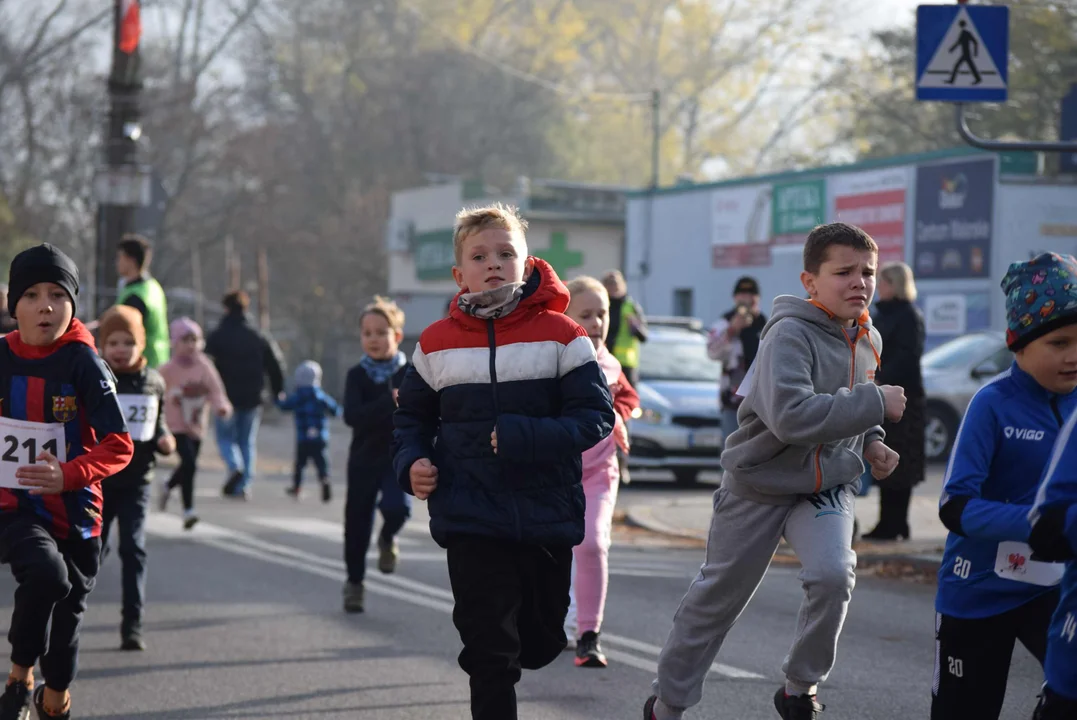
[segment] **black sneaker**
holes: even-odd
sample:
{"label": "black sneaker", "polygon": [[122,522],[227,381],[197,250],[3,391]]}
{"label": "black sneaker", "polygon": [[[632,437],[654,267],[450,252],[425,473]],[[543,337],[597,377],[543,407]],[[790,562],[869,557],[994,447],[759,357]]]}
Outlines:
{"label": "black sneaker", "polygon": [[643,720],[656,720],[656,717],[654,713],[654,708],[658,698],[654,694],[646,700],[643,710],[644,712]]}
{"label": "black sneaker", "polygon": [[125,626],[121,627],[121,650],[128,651],[142,651],[146,649],[146,646],[142,636],[140,627],[134,625],[130,626]]}
{"label": "black sneaker", "polygon": [[285,491],[286,495],[293,498],[297,500],[301,498],[302,494],[301,487],[292,485],[294,486],[288,486]]}
{"label": "black sneaker", "polygon": [[579,639],[577,643],[575,663],[576,667],[603,668],[607,667],[607,660],[603,653],[600,646],[598,633],[591,631],[586,631]]}
{"label": "black sneaker", "polygon": [[33,703],[39,720],[71,720],[70,703],[69,702],[67,711],[61,714],[50,714],[45,711],[43,698],[45,686],[42,682],[33,692]]}
{"label": "black sneaker", "polygon": [[327,479],[321,481],[321,497],[323,503],[327,503],[331,502],[332,498],[332,488],[330,483]]}
{"label": "black sneaker", "polygon": [[825,706],[818,703],[815,695],[806,695],[790,696],[786,694],[784,687],[780,687],[775,694],[774,699],[775,707],[783,720],[819,720],[820,714],[825,710]]}
{"label": "black sneaker", "polygon": [[399,549],[398,544],[395,538],[387,543],[379,537],[378,545],[379,551],[378,569],[384,574],[391,574],[395,572],[399,557]]}
{"label": "black sneaker", "polygon": [[198,515],[192,512],[187,512],[184,516],[183,526],[185,530],[192,530],[195,525],[200,521]]}
{"label": "black sneaker", "polygon": [[0,720],[29,720],[30,714],[32,689],[23,682],[14,681],[8,684],[0,698]]}
{"label": "black sneaker", "polygon": [[231,497],[235,495],[243,479],[243,474],[236,470],[228,479],[222,489],[222,495],[226,497]]}
{"label": "black sneaker", "polygon": [[364,587],[362,583],[355,583],[347,582],[343,591],[344,598],[343,603],[344,610],[349,613],[364,613]]}

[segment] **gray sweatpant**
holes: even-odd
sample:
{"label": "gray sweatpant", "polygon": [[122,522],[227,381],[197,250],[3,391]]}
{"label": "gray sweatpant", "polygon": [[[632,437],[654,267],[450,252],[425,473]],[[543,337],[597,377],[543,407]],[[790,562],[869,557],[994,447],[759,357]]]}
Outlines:
{"label": "gray sweatpant", "polygon": [[812,693],[816,684],[824,681],[835,663],[837,643],[855,582],[856,556],[851,547],[853,529],[854,493],[846,486],[841,486],[785,506],[766,505],[739,498],[723,488],[716,491],[705,560],[676,612],[672,629],[658,660],[658,677],[652,685],[662,707],[675,717],[701,701],[704,680],[727,635],[762,580],[783,534],[803,564],[799,576],[805,595],[800,608],[794,640],[782,668],[792,688],[805,693]]}

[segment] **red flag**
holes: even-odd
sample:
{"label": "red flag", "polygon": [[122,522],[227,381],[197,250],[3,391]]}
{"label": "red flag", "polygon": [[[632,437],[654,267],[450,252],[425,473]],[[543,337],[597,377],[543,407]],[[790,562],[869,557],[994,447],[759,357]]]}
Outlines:
{"label": "red flag", "polygon": [[139,0],[122,0],[120,16],[119,49],[124,53],[130,55],[138,49],[141,34],[140,11],[140,5]]}

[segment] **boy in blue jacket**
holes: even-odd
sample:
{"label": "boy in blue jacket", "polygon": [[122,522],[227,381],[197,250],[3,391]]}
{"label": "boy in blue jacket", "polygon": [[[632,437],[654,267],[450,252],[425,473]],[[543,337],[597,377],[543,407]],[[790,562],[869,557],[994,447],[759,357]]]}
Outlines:
{"label": "boy in blue jacket", "polygon": [[363,310],[360,317],[361,342],[364,353],[358,364],[347,373],[343,419],[353,430],[347,469],[348,486],[344,530],[344,551],[348,577],[344,590],[344,611],[352,613],[364,612],[364,582],[366,571],[366,558],[370,545],[377,508],[383,520],[378,539],[378,570],[385,574],[395,573],[400,552],[396,538],[411,514],[411,497],[406,494],[394,476],[392,443],[393,419],[398,391],[409,364],[399,345],[403,338],[405,315],[395,303],[386,298],[377,296]]}
{"label": "boy in blue jacket", "polygon": [[1066,418],[1077,408],[1077,267],[1072,257],[1046,253],[1030,261],[1012,264],[1003,279],[1008,321],[1007,344],[1015,354],[1014,365],[982,387],[972,399],[955,440],[940,505],[940,518],[949,530],[936,599],[936,661],[932,694],[932,720],[998,719],[1002,707],[1014,644],[1017,639],[1043,664],[1050,620],[1058,602],[1063,565],[1046,561],[1031,550],[1029,516],[1037,486]]}
{"label": "boy in blue jacket", "polygon": [[297,499],[300,495],[304,471],[308,462],[313,462],[317,470],[323,503],[331,502],[331,491],[328,456],[329,430],[327,416],[340,416],[341,409],[333,398],[321,388],[322,367],[316,362],[307,360],[298,366],[295,373],[295,388],[292,394],[278,399],[277,405],[281,410],[294,412],[297,435],[293,484],[286,492]]}
{"label": "boy in blue jacket", "polygon": [[555,660],[567,645],[563,625],[569,603],[572,548],[584,539],[584,501],[581,454],[611,433],[615,418],[610,394],[586,332],[563,314],[571,297],[549,264],[526,253],[525,224],[512,208],[496,205],[458,213],[454,230],[454,278],[460,288],[447,317],[428,327],[422,334],[398,394],[399,407],[394,416],[396,449],[393,468],[402,487],[420,499],[429,499],[431,535],[446,551],[455,605],[453,619],[464,645],[458,661],[470,679],[473,720],[516,720],[515,686],[523,668],[538,669]]}

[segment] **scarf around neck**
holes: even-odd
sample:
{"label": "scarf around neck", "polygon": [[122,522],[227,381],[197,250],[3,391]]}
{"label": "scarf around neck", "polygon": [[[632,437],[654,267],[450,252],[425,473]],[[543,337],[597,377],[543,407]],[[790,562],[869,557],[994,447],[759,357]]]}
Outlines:
{"label": "scarf around neck", "polygon": [[406,364],[407,360],[405,354],[398,350],[396,354],[390,358],[382,360],[376,360],[364,355],[360,360],[360,365],[367,374],[368,374],[375,384],[386,384],[394,374],[402,367]]}
{"label": "scarf around neck", "polygon": [[458,308],[466,314],[484,320],[493,320],[506,316],[516,308],[522,298],[525,282],[517,282],[482,291],[470,293],[462,293],[457,300]]}

